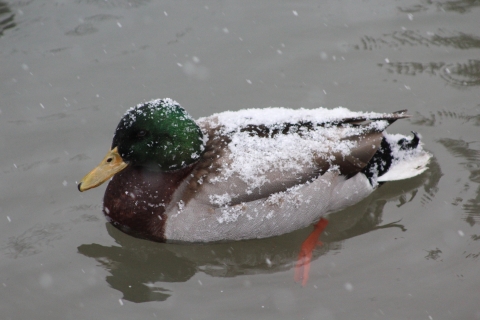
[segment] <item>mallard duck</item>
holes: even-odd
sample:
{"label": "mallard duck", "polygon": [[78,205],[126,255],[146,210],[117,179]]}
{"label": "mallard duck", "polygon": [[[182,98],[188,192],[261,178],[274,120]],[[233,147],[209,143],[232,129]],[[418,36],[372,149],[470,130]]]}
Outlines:
{"label": "mallard duck", "polygon": [[295,110],[283,108],[249,109],[233,112],[229,111],[194,120],[176,101],[166,98],[142,103],[128,110],[117,126],[110,150],[100,164],[83,178],[78,185],[80,192],[96,187],[112,177],[104,196],[104,214],[114,226],[131,235],[156,241],[208,242],[269,237],[286,233],[317,223],[318,229],[325,227],[319,220],[327,214],[350,206],[365,198],[386,181],[405,179],[418,175],[426,170],[431,155],[423,149],[416,132],[412,137],[388,134],[384,130],[396,120],[408,117],[405,110],[391,113],[353,112],[341,107],[330,110],[324,108]]}

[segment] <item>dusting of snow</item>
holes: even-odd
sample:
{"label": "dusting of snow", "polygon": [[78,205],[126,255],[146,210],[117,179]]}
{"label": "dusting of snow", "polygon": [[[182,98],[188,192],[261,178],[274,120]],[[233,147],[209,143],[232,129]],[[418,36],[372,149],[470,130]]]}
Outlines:
{"label": "dusting of snow", "polygon": [[[154,113],[158,109],[162,107],[166,114],[178,111],[178,108],[183,109],[178,102],[170,98],[164,98],[162,99],[157,99],[153,100],[143,103],[138,104],[135,106],[130,108],[125,112],[123,121],[127,127],[132,125],[136,120],[137,115],[143,114],[145,112],[144,108],[147,108],[152,118]],[[184,111],[182,115],[184,119],[182,120],[193,120],[189,114]]]}
{"label": "dusting of snow", "polygon": [[[267,237],[292,231],[306,226],[318,220],[322,215],[337,211],[354,204],[368,196],[375,188],[377,181],[411,177],[424,171],[431,155],[422,149],[422,144],[402,135],[390,135],[384,132],[393,119],[406,117],[402,114],[394,113],[353,112],[340,107],[332,110],[321,108],[309,110],[305,109],[296,110],[283,108],[247,109],[235,112],[229,111],[198,119],[197,123],[204,133],[202,139],[207,148],[206,165],[199,170],[207,172],[190,176],[202,185],[193,199],[188,199],[183,204],[180,192],[172,201],[172,209],[166,224],[165,238],[186,241],[202,241],[235,240]],[[341,164],[354,161],[359,152],[371,147],[375,150],[380,144],[381,132],[391,146],[393,159],[391,170],[379,177],[370,178],[363,174],[345,177]],[[353,284],[345,283],[346,290],[353,291]]]}
{"label": "dusting of snow", "polygon": [[402,134],[389,134],[385,133],[384,136],[387,141],[390,145],[392,152],[392,163],[388,171],[377,179],[378,182],[400,180],[410,178],[420,174],[426,170],[431,157],[430,153],[426,152],[422,147],[421,143],[415,148],[402,149],[398,142],[402,139],[409,139]]}
{"label": "dusting of snow", "polygon": [[221,195],[215,194],[209,195],[210,203],[218,207],[223,207],[227,205],[231,202],[232,198],[230,194],[229,193],[225,193]]}
{"label": "dusting of snow", "polygon": [[179,210],[178,211],[179,213],[184,209],[185,205],[184,201],[182,200],[181,200],[177,203],[178,207]]}
{"label": "dusting of snow", "polygon": [[305,122],[309,121],[315,124],[331,123],[340,121],[347,118],[360,118],[373,119],[388,116],[394,116],[393,114],[389,114],[370,112],[353,112],[343,107],[339,107],[332,109],[321,108],[311,109],[290,109],[278,107],[260,109],[245,109],[238,111],[228,111],[212,115],[218,117],[220,123],[225,127],[225,132],[234,131],[248,125],[260,125],[271,126],[281,124],[286,122],[291,123]]}
{"label": "dusting of snow", "polygon": [[240,205],[230,206],[225,206],[221,208],[221,211],[222,215],[218,217],[217,216],[217,220],[220,224],[225,223],[229,223],[236,222],[245,210],[245,208],[243,204],[238,204]]}
{"label": "dusting of snow", "polygon": [[[357,146],[357,137],[372,131],[382,131],[388,126],[388,122],[384,120],[375,120],[361,126],[356,126],[349,124],[336,125],[346,118],[374,119],[384,117],[385,114],[374,113],[352,112],[347,109],[340,107],[332,110],[321,108],[311,110],[307,109],[292,110],[283,108],[247,109],[235,112],[228,111],[198,120],[210,122],[212,127],[219,124],[217,135],[226,136],[231,140],[228,146],[228,160],[223,163],[218,175],[209,181],[214,184],[227,182],[229,178],[237,176],[247,185],[246,194],[251,194],[255,189],[259,189],[266,184],[271,182],[268,177],[269,172],[289,173],[301,175],[306,167],[318,167],[316,160],[321,159],[331,163],[331,170],[339,169],[330,162],[336,158],[332,154],[339,154],[345,157]],[[253,126],[269,130],[261,133],[244,129]],[[304,123],[304,126],[294,125]],[[216,201],[210,203],[217,205]]]}
{"label": "dusting of snow", "polygon": [[[302,202],[308,203],[311,199],[304,199],[303,194],[299,190],[304,185],[297,185],[288,189],[284,192],[280,192],[272,194],[266,199],[265,204],[267,205],[281,207],[286,203],[291,204],[296,208],[300,206]],[[269,218],[267,214],[267,219]]]}

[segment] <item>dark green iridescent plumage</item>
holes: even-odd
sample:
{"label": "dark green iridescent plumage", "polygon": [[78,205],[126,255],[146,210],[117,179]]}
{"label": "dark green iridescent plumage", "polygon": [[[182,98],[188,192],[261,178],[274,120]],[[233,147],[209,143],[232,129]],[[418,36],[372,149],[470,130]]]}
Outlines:
{"label": "dark green iridescent plumage", "polygon": [[186,167],[199,159],[204,149],[203,134],[195,122],[178,103],[170,99],[162,99],[140,104],[127,111],[117,127],[112,144],[112,149],[118,147],[119,153],[125,162],[130,163],[135,166],[141,166],[153,171],[171,171]]}

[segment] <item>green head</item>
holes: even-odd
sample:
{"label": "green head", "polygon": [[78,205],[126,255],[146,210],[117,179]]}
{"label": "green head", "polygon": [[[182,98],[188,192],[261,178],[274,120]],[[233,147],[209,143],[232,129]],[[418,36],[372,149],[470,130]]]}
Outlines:
{"label": "green head", "polygon": [[150,101],[136,106],[127,111],[117,127],[112,144],[112,149],[118,146],[118,152],[124,161],[135,166],[142,166],[154,171],[169,171],[182,168],[198,160],[204,150],[204,144],[202,131],[191,117],[176,101],[168,98]]}

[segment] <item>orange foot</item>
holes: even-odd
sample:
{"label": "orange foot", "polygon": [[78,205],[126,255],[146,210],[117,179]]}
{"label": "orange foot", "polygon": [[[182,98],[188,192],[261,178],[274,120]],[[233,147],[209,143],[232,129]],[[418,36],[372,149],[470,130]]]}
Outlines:
{"label": "orange foot", "polygon": [[322,218],[314,225],[314,230],[307,238],[302,244],[295,268],[295,272],[294,279],[297,283],[301,281],[303,287],[305,286],[308,280],[309,275],[310,265],[312,254],[313,251],[317,245],[322,245],[322,242],[318,240],[319,237],[328,224],[328,220]]}

